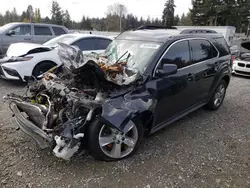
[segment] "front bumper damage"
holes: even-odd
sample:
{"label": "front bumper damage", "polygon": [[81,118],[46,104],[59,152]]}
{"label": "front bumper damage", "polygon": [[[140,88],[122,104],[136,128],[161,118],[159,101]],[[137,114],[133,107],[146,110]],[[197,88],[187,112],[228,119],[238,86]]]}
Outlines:
{"label": "front bumper damage", "polygon": [[21,113],[17,105],[12,103],[10,108],[11,108],[14,114],[14,117],[19,127],[23,132],[36,141],[36,142],[40,147],[42,149],[48,148],[53,146],[54,142],[52,138],[45,132],[41,129],[39,128],[33,123],[25,118]]}

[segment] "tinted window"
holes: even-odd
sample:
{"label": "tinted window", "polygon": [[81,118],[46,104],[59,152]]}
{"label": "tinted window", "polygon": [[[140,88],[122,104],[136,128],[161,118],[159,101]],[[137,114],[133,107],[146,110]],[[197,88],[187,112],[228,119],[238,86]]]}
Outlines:
{"label": "tinted window", "polygon": [[164,64],[176,64],[178,68],[181,68],[187,66],[191,64],[190,56],[189,47],[188,41],[181,41],[183,42],[179,42],[173,45],[164,56],[162,60],[162,62],[161,66]]}
{"label": "tinted window", "polygon": [[112,41],[107,39],[105,39],[97,38],[96,41],[96,50],[105,50]]}
{"label": "tinted window", "polygon": [[16,27],[13,29],[12,30],[16,33],[13,35],[31,35],[31,26],[29,25],[22,25],[17,27]]}
{"label": "tinted window", "polygon": [[34,26],[34,31],[35,35],[52,35],[50,28],[45,26]]}
{"label": "tinted window", "polygon": [[62,28],[58,27],[52,27],[53,30],[56,36],[59,36],[63,34],[67,34],[66,33]]}
{"label": "tinted window", "polygon": [[85,51],[96,50],[95,43],[95,39],[93,38],[89,38],[87,39],[83,39],[79,40],[72,45],[74,45],[78,46],[82,51]]}
{"label": "tinted window", "polygon": [[230,54],[230,51],[227,43],[224,38],[220,37],[222,38],[216,38],[215,41],[216,41],[215,45],[219,52],[220,52],[220,56],[225,56]]}
{"label": "tinted window", "polygon": [[193,63],[195,63],[203,61],[217,57],[218,53],[214,47],[213,47],[209,41],[205,40],[190,40],[190,45],[192,50],[193,58]]}

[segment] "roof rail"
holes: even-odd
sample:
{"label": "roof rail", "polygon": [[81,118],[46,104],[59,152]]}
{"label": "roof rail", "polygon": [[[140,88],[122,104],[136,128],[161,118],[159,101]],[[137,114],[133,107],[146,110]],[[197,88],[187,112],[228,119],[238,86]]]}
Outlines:
{"label": "roof rail", "polygon": [[163,29],[178,29],[175,27],[168,27],[157,25],[143,25],[134,30],[144,30],[144,29],[148,30]]}
{"label": "roof rail", "polygon": [[186,29],[180,32],[182,33],[179,34],[199,34],[200,33],[213,34],[218,33],[216,31],[207,29]]}

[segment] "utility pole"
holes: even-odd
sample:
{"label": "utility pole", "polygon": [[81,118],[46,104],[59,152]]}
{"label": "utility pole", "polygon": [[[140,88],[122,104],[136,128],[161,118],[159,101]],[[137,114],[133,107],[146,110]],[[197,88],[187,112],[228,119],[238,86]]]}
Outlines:
{"label": "utility pole", "polygon": [[250,25],[250,16],[247,17],[249,22],[248,24],[247,31],[247,39],[249,35]]}
{"label": "utility pole", "polygon": [[123,9],[123,5],[121,4],[119,4],[119,9],[120,23],[120,32],[122,32],[122,17]]}

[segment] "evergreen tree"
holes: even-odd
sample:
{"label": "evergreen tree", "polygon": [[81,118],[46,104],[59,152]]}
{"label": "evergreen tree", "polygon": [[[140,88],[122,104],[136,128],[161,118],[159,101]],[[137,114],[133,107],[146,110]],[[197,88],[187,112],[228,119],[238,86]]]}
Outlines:
{"label": "evergreen tree", "polygon": [[24,18],[27,18],[27,15],[25,11],[23,11],[20,17],[20,21],[22,22],[26,19]]}
{"label": "evergreen tree", "polygon": [[0,12],[0,26],[1,26],[5,24],[4,21],[4,17]]}
{"label": "evergreen tree", "polygon": [[11,11],[12,19],[13,22],[17,22],[19,19],[19,17],[17,13],[16,8],[13,8],[12,13]]}
{"label": "evergreen tree", "polygon": [[180,21],[179,15],[176,15],[174,18],[174,24],[175,26],[179,25]]}
{"label": "evergreen tree", "polygon": [[57,1],[53,1],[52,4],[51,16],[52,14],[51,19],[51,20],[53,24],[63,25],[63,16],[61,8],[58,2]]}
{"label": "evergreen tree", "polygon": [[34,21],[37,23],[41,22],[40,8],[39,10],[39,8],[37,9],[36,7],[34,15]]}
{"label": "evergreen tree", "polygon": [[35,21],[34,20],[34,13],[32,5],[29,5],[27,8],[26,13],[27,19],[31,22]]}
{"label": "evergreen tree", "polygon": [[164,6],[165,6],[164,10],[163,11],[163,17],[162,15],[163,24],[167,27],[172,27],[174,24],[174,15],[175,7],[176,7],[174,3],[174,0],[167,0]]}
{"label": "evergreen tree", "polygon": [[63,15],[63,22],[65,27],[70,28],[71,28],[72,24],[70,15],[68,11],[67,9]]}

